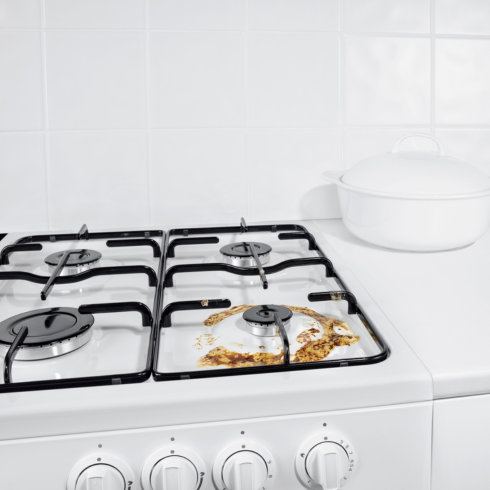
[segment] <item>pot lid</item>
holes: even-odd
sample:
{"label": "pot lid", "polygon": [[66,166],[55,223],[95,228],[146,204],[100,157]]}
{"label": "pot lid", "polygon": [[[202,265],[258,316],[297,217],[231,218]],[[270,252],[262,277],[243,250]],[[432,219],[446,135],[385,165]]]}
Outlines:
{"label": "pot lid", "polygon": [[[342,177],[342,182],[348,185],[372,191],[410,195],[458,195],[482,192],[490,189],[490,177],[475,166],[457,158],[445,155],[441,142],[434,137],[424,134],[414,134],[400,138],[396,143],[392,152],[373,156],[359,162],[346,172]],[[431,139],[438,145],[438,152],[409,151],[403,150],[402,143],[412,137],[422,137]]]}

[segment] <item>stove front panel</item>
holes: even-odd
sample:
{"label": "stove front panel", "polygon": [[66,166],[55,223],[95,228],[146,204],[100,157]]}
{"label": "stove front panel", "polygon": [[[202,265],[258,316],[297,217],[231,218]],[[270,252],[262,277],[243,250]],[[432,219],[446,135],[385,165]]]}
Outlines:
{"label": "stove front panel", "polygon": [[[338,450],[348,452],[346,490],[430,490],[432,402],[425,402],[376,408],[246,420],[96,433],[79,435],[5,441],[0,443],[1,487],[10,490],[25,490],[31,488],[42,490],[72,490],[92,476],[97,475],[97,464],[103,464],[116,482],[125,481],[124,490],[151,490],[147,483],[156,472],[153,465],[167,456],[182,457],[193,464],[185,464],[181,470],[192,473],[196,471],[202,481],[200,490],[224,489],[220,481],[216,487],[211,476],[218,478],[229,473],[229,467],[222,473],[222,466],[234,461],[229,455],[249,450],[260,456],[251,461],[266,465],[268,473],[263,487],[267,490],[304,490],[298,478],[304,458],[309,458],[311,441],[336,441],[344,445]],[[233,481],[227,488],[234,490]],[[83,472],[90,465],[90,472]]]}

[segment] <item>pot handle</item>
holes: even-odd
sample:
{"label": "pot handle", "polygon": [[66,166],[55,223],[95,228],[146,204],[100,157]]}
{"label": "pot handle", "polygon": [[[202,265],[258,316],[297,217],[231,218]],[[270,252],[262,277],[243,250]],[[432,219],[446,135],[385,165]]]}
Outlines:
{"label": "pot handle", "polygon": [[344,173],[344,171],[324,171],[321,175],[323,179],[331,183],[338,184],[340,181],[340,179]]}
{"label": "pot handle", "polygon": [[409,138],[416,137],[424,137],[430,139],[436,143],[438,148],[438,152],[439,156],[444,156],[444,150],[441,142],[436,138],[430,135],[421,133],[420,134],[416,134],[406,135],[402,137],[397,140],[392,151],[392,153],[397,153],[400,151],[402,142],[407,139]]}

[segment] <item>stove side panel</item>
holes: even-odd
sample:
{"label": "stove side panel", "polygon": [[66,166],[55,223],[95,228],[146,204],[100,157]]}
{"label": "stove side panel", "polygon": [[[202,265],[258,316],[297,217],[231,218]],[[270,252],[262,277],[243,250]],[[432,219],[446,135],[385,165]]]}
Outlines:
{"label": "stove side panel", "polygon": [[488,464],[490,457],[490,426],[488,419],[490,412],[490,395],[475,396],[438,400],[434,402],[433,445],[432,490],[478,490],[490,487],[490,475]]}

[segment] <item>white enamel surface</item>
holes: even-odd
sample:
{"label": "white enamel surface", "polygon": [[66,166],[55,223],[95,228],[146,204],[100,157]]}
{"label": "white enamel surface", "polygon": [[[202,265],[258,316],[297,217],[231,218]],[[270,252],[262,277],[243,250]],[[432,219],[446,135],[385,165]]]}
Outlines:
{"label": "white enamel surface", "polygon": [[[343,183],[360,189],[404,195],[439,196],[458,195],[479,193],[490,190],[490,177],[472,164],[444,154],[444,149],[440,141],[430,135],[415,134],[403,136],[399,139],[390,153],[383,153],[371,156],[357,163],[341,177]],[[437,150],[433,152],[414,151],[407,143],[414,139],[420,139],[421,137],[437,143]]]}
{"label": "white enamel surface", "polygon": [[[71,436],[41,438],[24,441],[7,441],[0,444],[3,485],[10,490],[23,490],[44,483],[47,489],[65,490],[67,476],[73,466],[91,450],[97,457],[98,445],[103,445],[101,451],[115,453],[134,469],[135,477],[131,490],[141,490],[139,475],[146,459],[155,451],[169,444],[174,447],[177,455],[179,445],[187,446],[202,456],[207,468],[205,480],[199,490],[216,490],[209,475],[214,462],[223,450],[232,443],[247,446],[248,441],[267,448],[273,456],[277,466],[274,485],[265,485],[266,490],[304,490],[296,475],[294,462],[298,449],[309,435],[325,430],[324,424],[347,435],[354,445],[362,463],[343,488],[357,490],[392,488],[394,482],[401,482],[409,489],[430,490],[430,467],[432,403],[428,402],[370,409],[323,412],[285,417],[250,418],[228,422],[219,421],[206,424],[195,423],[179,426],[153,427],[143,430],[110,431]],[[29,464],[29,471],[19,471],[19,461]],[[139,399],[139,415],[147,414]],[[197,415],[196,402],[189,402]],[[56,461],[56,471],[52,470],[52,460]],[[189,388],[189,381],[178,382]],[[163,407],[159,405],[159,411],[166,411]]]}
{"label": "white enamel surface", "polygon": [[[490,436],[490,428],[486,422],[488,411],[490,407],[490,395],[484,395],[437,400],[434,404],[433,441],[432,490],[458,490],[463,487],[478,488],[488,481],[488,471],[487,462],[490,455],[490,449],[486,442]],[[471,448],[471,451],[462,451],[461,446]],[[471,468],[471,471],[461,471],[462,468]]]}
{"label": "white enamel surface", "polygon": [[340,187],[338,190],[342,213],[342,218],[346,226],[352,233],[368,242],[392,249],[420,252],[449,250],[472,244],[484,234],[490,225],[490,196],[475,198],[452,200],[415,200],[376,196],[345,189]]}
{"label": "white enamel surface", "polygon": [[[391,352],[387,361],[367,366],[321,369],[240,377],[240,383],[233,377],[216,378],[156,383],[151,380],[141,384],[71,390],[70,398],[66,396],[66,390],[8,394],[0,395],[0,409],[3,421],[2,438],[7,439],[69,433],[181,424],[220,420],[230,420],[253,417],[308,413],[316,411],[399,404],[432,399],[432,387],[429,374],[376,305],[327,242],[321,242],[322,249],[332,261],[346,285],[354,294],[372,323],[379,330],[389,346]],[[95,301],[120,301],[140,299],[151,306],[153,291],[148,289],[145,279],[133,276],[127,281],[113,290],[109,283],[105,284],[102,294],[93,295],[94,285],[85,300],[84,294],[76,294],[75,305]],[[325,283],[315,265],[300,281],[285,282],[286,274],[298,271],[293,269],[282,275],[271,275],[270,282],[281,280],[280,287],[288,296],[299,289],[297,295],[305,301],[306,294],[313,290],[322,290]],[[201,273],[192,289],[181,288],[181,299],[223,297],[219,294],[224,291],[218,279]],[[216,251],[217,246],[199,246],[199,251],[190,247],[177,247],[177,258],[200,262]],[[109,335],[109,327],[117,328],[117,315],[98,315],[97,320],[103,331]],[[298,251],[308,257],[307,243],[280,242],[288,247],[287,255],[294,258]],[[132,332],[127,331],[120,342],[134,344],[137,325],[141,332],[138,315],[134,314]],[[44,307],[67,301],[55,288]],[[109,249],[111,258],[118,259],[117,252],[135,257],[122,249]],[[346,307],[340,302],[331,306],[321,305],[325,312]],[[177,285],[189,280],[181,273],[175,279]],[[29,301],[37,297],[39,290],[33,289],[28,294]],[[133,413],[141,411],[143,406],[144,416],[135,418]],[[18,306],[7,310],[7,315],[18,311]],[[261,285],[255,284],[249,291],[259,291]],[[178,312],[173,317],[176,322],[182,319]],[[138,361],[130,357],[125,364]],[[324,390],[317,390],[319,385],[329,387]],[[312,229],[319,241],[322,237]],[[111,361],[123,363],[111,356]]]}
{"label": "white enamel surface", "polygon": [[[140,313],[96,314],[91,336],[87,344],[70,353],[56,358],[33,361],[14,361],[12,375],[14,382],[81,377],[139,372],[145,369],[150,331],[150,327],[142,327]],[[26,311],[54,307],[78,307],[83,304],[111,302],[139,301],[152,308],[155,289],[148,286],[147,275],[134,274],[123,276],[101,276],[90,279],[82,283],[55,286],[45,302],[40,299],[42,285],[21,281],[5,281],[1,283],[0,298],[1,321]],[[158,267],[158,259],[153,258],[149,248],[143,253],[140,247],[128,248],[109,248],[105,246],[105,240],[90,240],[90,242],[68,242],[44,243],[41,251],[12,254],[10,258],[10,265],[0,266],[0,270],[21,270],[44,276],[50,276],[48,266],[44,264],[44,258],[54,252],[68,249],[91,248],[101,251],[103,257],[98,266],[129,265],[141,264],[151,267],[156,271]],[[5,353],[2,348],[0,359],[2,366]],[[0,383],[4,382],[2,375]]]}
{"label": "white enamel surface", "polygon": [[[485,298],[490,286],[490,263],[487,251],[490,244],[490,233],[469,247],[454,251],[441,253],[417,254],[395,252],[363,242],[347,231],[340,220],[315,222],[322,234],[340,254],[373,298],[431,373],[434,385],[434,397],[439,398],[487,393],[490,377],[490,368],[487,362],[487,345],[490,340],[490,333],[486,327],[487,309]],[[470,349],[461,336],[462,328],[471,324],[473,342]]]}
{"label": "white enamel surface", "polygon": [[[308,293],[342,289],[336,281],[325,277],[325,267],[320,265],[303,268],[295,268],[275,274],[268,275],[269,288],[264,291],[259,277],[231,276],[224,272],[204,272],[175,274],[173,287],[166,288],[164,298],[166,304],[191,299],[205,300],[225,298],[231,300],[231,306],[273,304],[309,307],[320,314],[342,320],[348,324],[354,334],[361,336],[360,341],[350,346],[336,347],[326,359],[345,359],[371,357],[380,353],[380,349],[373,340],[358,317],[354,315],[347,315],[347,302],[328,302],[310,303],[307,299]],[[257,337],[248,332],[242,314],[234,315],[212,327],[205,327],[202,322],[212,314],[221,310],[193,310],[184,314],[178,312],[172,315],[172,327],[161,330],[160,351],[158,362],[158,372],[167,373],[201,370],[228,369],[224,367],[198,368],[198,359],[219,346],[238,353],[267,353],[280,354],[282,343],[279,335],[272,338]],[[180,247],[176,249],[176,257],[168,260],[167,267],[185,263],[210,263],[216,260],[216,252],[224,245],[244,240],[244,235],[220,235],[220,244],[195,247]],[[266,266],[271,266],[288,259],[318,256],[313,252],[306,251],[298,241],[280,241],[272,234],[247,234],[246,239],[255,242],[266,241],[273,249],[270,262]],[[320,331],[314,338],[320,338],[324,330],[319,323],[302,314],[293,313],[289,335],[291,360],[302,344],[296,340],[299,334],[314,327]],[[213,338],[213,343],[209,345],[205,338]]]}
{"label": "white enamel surface", "polygon": [[[66,130],[71,129],[128,129],[141,128],[146,126],[144,69],[145,63],[145,38],[142,32],[65,31],[51,31],[46,34],[46,61],[48,120],[50,129]],[[72,173],[76,167],[71,165]]]}

